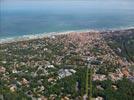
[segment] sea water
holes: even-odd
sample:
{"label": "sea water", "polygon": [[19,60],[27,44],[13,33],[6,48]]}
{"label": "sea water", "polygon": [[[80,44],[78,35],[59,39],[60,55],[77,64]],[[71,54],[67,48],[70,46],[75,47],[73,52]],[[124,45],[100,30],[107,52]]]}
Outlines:
{"label": "sea water", "polygon": [[15,38],[20,37],[30,36],[42,34],[46,34],[54,32],[54,33],[70,31],[89,30],[103,30],[116,29],[134,27],[134,0],[1,0],[0,9],[0,40],[5,39],[15,37]]}

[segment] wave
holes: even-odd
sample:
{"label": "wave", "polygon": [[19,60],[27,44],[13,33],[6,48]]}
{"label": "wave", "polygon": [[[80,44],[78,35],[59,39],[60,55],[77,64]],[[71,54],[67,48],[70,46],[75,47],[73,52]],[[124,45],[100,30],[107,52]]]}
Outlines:
{"label": "wave", "polygon": [[9,43],[20,41],[32,40],[33,39],[40,39],[46,37],[51,37],[56,35],[67,34],[77,32],[77,33],[88,32],[97,32],[112,31],[121,30],[134,29],[134,27],[124,27],[126,28],[121,27],[119,28],[105,29],[92,29],[78,30],[65,31],[59,32],[53,32],[45,33],[47,32],[35,34],[25,35],[22,36],[8,37],[0,39],[0,44]]}
{"label": "wave", "polygon": [[77,30],[73,31],[69,31],[57,32],[53,32],[45,33],[47,32],[35,34],[25,35],[22,36],[8,37],[0,39],[0,44],[7,43],[15,42],[20,41],[30,40],[35,39],[40,39],[46,37],[51,37],[57,35],[67,34],[77,32],[77,33],[82,32],[94,32],[97,30]]}

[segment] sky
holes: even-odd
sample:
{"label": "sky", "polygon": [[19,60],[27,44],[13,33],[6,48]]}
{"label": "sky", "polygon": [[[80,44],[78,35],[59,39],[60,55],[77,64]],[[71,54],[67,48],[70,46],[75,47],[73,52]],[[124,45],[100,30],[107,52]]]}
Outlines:
{"label": "sky", "polygon": [[[2,11],[3,9],[6,10],[14,10],[29,9],[39,9],[39,10],[44,8],[46,9],[47,7],[52,8],[52,9],[57,7],[58,6],[62,6],[60,7],[64,6],[69,8],[74,7],[79,7],[79,5],[84,4],[86,8],[88,6],[89,6],[93,8],[99,8],[116,9],[118,6],[118,10],[119,8],[122,9],[133,9],[134,4],[134,0],[0,0],[1,4],[1,6],[0,4]],[[77,3],[72,3],[72,2],[76,2]]]}

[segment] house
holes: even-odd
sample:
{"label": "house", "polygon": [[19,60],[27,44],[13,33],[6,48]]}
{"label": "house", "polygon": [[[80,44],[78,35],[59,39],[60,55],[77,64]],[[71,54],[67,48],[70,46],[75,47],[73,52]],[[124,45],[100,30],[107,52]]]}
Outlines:
{"label": "house", "polygon": [[15,92],[17,90],[17,86],[13,84],[11,85],[10,86],[10,90],[11,92]]}
{"label": "house", "polygon": [[46,65],[46,68],[54,68],[54,65]]}
{"label": "house", "polygon": [[62,98],[60,99],[62,100],[71,100],[66,96]]}
{"label": "house", "polygon": [[104,89],[101,85],[97,85],[97,87],[96,88],[100,90],[104,90]]}
{"label": "house", "polygon": [[24,85],[26,85],[30,82],[28,81],[24,78],[23,77],[21,83]]}
{"label": "house", "polygon": [[12,73],[18,73],[18,72],[15,68],[14,70],[13,68]]}
{"label": "house", "polygon": [[6,69],[6,68],[0,66],[0,73],[5,73]]}
{"label": "house", "polygon": [[112,81],[116,81],[122,79],[123,78],[123,74],[122,74],[113,73],[109,74],[109,76]]}
{"label": "house", "polygon": [[130,75],[129,72],[127,68],[123,68],[122,71],[123,75],[127,77],[131,76]]}
{"label": "house", "polygon": [[77,72],[73,69],[60,69],[58,72],[59,77],[58,75],[59,80],[60,79],[71,75],[74,73],[75,73]]}
{"label": "house", "polygon": [[39,97],[41,98],[35,99],[38,100],[49,100],[44,96]]}
{"label": "house", "polygon": [[105,100],[101,97],[99,95],[96,99],[95,97],[95,100]]}
{"label": "house", "polygon": [[106,80],[106,78],[107,80],[106,75],[100,74],[95,74],[91,77],[93,77],[93,81],[99,80],[100,81]]}
{"label": "house", "polygon": [[116,85],[112,85],[112,87],[115,91],[116,90],[118,89]]}

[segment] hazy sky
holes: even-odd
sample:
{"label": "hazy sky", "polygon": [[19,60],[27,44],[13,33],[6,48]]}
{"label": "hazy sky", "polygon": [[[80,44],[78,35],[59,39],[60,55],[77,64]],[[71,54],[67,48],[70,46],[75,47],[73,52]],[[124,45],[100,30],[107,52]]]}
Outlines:
{"label": "hazy sky", "polygon": [[28,9],[43,9],[41,10],[48,8],[59,8],[64,6],[64,7],[72,9],[75,7],[75,8],[79,8],[79,5],[85,5],[82,7],[94,8],[98,9],[102,8],[103,10],[103,8],[110,9],[117,9],[115,8],[122,9],[134,9],[134,0],[1,0],[1,9],[4,10],[13,10],[11,9],[15,10]]}
{"label": "hazy sky", "polygon": [[79,13],[79,12],[83,13],[87,13],[89,11],[107,11],[115,11],[122,10],[120,11],[128,10],[126,9],[132,10],[132,14],[134,11],[134,0],[1,0],[1,6],[0,4],[1,10],[1,12],[5,12],[4,13],[8,12],[12,12],[16,11],[20,12],[20,13],[25,11],[30,12],[36,11],[43,12],[60,13]]}

